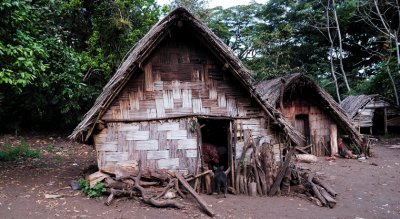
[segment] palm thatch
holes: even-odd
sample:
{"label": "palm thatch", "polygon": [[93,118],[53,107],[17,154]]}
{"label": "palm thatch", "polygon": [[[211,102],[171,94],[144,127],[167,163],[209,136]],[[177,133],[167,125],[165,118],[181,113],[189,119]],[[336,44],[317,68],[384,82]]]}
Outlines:
{"label": "palm thatch", "polygon": [[111,103],[132,76],[137,73],[149,56],[159,44],[169,33],[171,27],[180,25],[184,22],[204,44],[224,65],[250,93],[260,105],[267,114],[286,132],[296,145],[301,139],[300,135],[281,117],[279,112],[257,94],[253,85],[253,80],[248,69],[244,66],[231,49],[226,45],[209,29],[198,19],[191,14],[185,9],[181,7],[176,9],[171,12],[152,27],[150,31],[131,49],[117,71],[103,89],[103,91],[97,99],[92,107],[85,115],[82,121],[78,125],[69,137],[72,139],[82,142],[87,141],[91,135],[95,125],[107,109]]}
{"label": "palm thatch", "polygon": [[371,101],[378,97],[380,95],[374,94],[370,95],[363,95],[353,96],[349,96],[343,100],[340,104],[340,107],[345,111],[349,118],[353,118],[356,116],[360,109],[362,109]]}
{"label": "palm thatch", "polygon": [[312,80],[308,77],[303,74],[297,73],[273,79],[261,81],[255,84],[257,91],[261,97],[264,101],[268,101],[273,107],[277,108],[277,104],[280,104],[281,100],[285,94],[285,92],[291,89],[295,86],[303,86],[307,87],[313,91],[318,96],[320,107],[324,109],[325,112],[329,114],[332,119],[337,122],[342,129],[348,134],[353,142],[360,146],[362,145],[362,138],[357,131],[352,125],[351,122],[343,110],[335,100],[322,88]]}

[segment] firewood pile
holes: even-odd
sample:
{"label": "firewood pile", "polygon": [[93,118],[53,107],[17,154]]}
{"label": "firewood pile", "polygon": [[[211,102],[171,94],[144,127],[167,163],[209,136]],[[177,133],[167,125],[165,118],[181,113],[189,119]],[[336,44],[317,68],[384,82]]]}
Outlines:
{"label": "firewood pile", "polygon": [[179,173],[166,170],[142,170],[141,163],[139,160],[137,168],[124,168],[120,167],[109,169],[105,168],[88,176],[87,179],[92,187],[99,182],[104,182],[106,186],[109,195],[105,203],[107,205],[111,205],[115,198],[128,197],[139,197],[143,203],[159,208],[170,207],[181,209],[185,207],[183,203],[176,200],[175,197],[179,196],[183,199],[187,198],[188,194],[192,195],[194,199],[198,202],[202,210],[210,216],[214,216],[213,210],[209,208],[207,204],[188,183],[189,182],[197,178],[206,174],[210,174],[210,171],[194,176],[183,176]]}
{"label": "firewood pile", "polygon": [[[295,159],[296,147],[291,147],[289,142],[284,144],[287,152],[281,162],[275,162],[274,155],[271,145],[261,140],[257,148],[254,141],[250,140],[243,146],[243,150],[235,174],[235,188],[238,193],[252,196],[257,195],[261,196],[294,195],[308,200],[319,206],[323,206],[333,208],[336,203],[335,197],[337,196],[337,192],[320,178],[316,177],[314,173],[306,169],[297,168],[296,162],[301,159]],[[249,150],[251,151],[250,159],[245,163],[245,156]],[[311,159],[302,159],[303,162],[311,162],[306,160]]]}

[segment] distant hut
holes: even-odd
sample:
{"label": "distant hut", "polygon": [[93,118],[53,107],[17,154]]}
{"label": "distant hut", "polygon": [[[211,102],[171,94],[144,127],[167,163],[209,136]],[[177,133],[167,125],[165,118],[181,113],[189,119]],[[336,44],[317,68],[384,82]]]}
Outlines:
{"label": "distant hut", "polygon": [[87,112],[82,121],[69,137],[81,142],[93,141],[97,151],[98,165],[100,169],[141,160],[143,167],[150,169],[167,169],[194,174],[201,163],[201,145],[205,142],[215,145],[219,155],[219,165],[235,169],[235,159],[240,157],[244,142],[252,139],[256,140],[265,137],[271,145],[289,141],[293,146],[302,141],[300,135],[279,115],[278,111],[256,93],[250,73],[229,48],[200,21],[183,8],[177,8],[161,20],[135,45],[114,75],[107,84],[91,109]]}
{"label": "distant hut", "polygon": [[341,102],[340,106],[345,110],[349,118],[351,118],[355,127],[359,129],[360,133],[366,134],[370,134],[379,135],[391,133],[399,133],[400,125],[400,108],[393,104],[385,98],[376,94],[371,95],[349,96]]}
{"label": "distant hut", "polygon": [[269,80],[261,81],[255,84],[256,88],[263,100],[268,102],[274,107],[281,112],[284,118],[298,131],[305,137],[301,145],[306,146],[307,150],[313,154],[319,156],[327,155],[337,152],[336,138],[340,136],[346,137],[356,145],[361,146],[362,142],[362,138],[354,128],[345,113],[331,96],[323,89],[312,80],[303,74],[297,73]]}

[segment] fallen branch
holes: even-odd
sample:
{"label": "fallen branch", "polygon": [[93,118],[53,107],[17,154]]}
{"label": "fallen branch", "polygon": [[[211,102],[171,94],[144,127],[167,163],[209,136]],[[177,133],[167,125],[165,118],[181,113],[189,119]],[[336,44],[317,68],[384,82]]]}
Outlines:
{"label": "fallen branch", "polygon": [[148,198],[150,197],[146,196],[146,192],[144,188],[140,185],[141,171],[141,160],[139,160],[138,164],[139,168],[139,172],[136,177],[131,177],[134,181],[134,188],[140,191],[142,197],[142,201],[147,204],[149,204],[156,207],[174,207],[180,209],[184,207],[183,205],[173,200],[166,200],[160,201],[153,198]]}
{"label": "fallen branch", "polygon": [[210,209],[206,203],[195,191],[187,182],[180,173],[176,173],[175,175],[176,177],[179,181],[189,192],[196,200],[209,216],[213,217],[215,215],[211,209]]}

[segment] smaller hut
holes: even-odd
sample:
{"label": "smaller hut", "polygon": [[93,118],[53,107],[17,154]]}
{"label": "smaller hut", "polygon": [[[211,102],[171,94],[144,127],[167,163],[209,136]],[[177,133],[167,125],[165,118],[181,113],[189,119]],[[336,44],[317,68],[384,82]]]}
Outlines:
{"label": "smaller hut", "polygon": [[379,135],[399,132],[400,124],[400,108],[396,106],[387,99],[377,94],[373,94],[371,95],[367,95],[349,96],[341,102],[340,106],[347,114],[350,119],[352,119],[353,125],[358,129],[360,133],[367,134]]}
{"label": "smaller hut", "polygon": [[339,135],[348,139],[348,143],[352,143],[361,147],[363,141],[361,137],[337,102],[322,88],[312,80],[304,74],[297,73],[273,79],[261,81],[255,84],[256,89],[263,100],[268,102],[279,111],[280,111],[285,119],[299,132],[304,135],[304,142],[299,144],[305,146],[308,152],[317,156],[322,156],[336,153],[337,149],[336,140]]}

